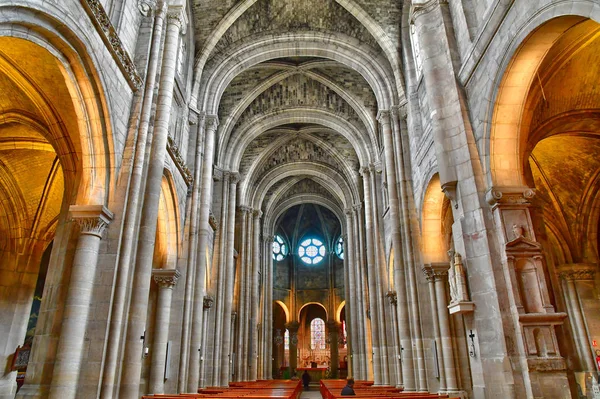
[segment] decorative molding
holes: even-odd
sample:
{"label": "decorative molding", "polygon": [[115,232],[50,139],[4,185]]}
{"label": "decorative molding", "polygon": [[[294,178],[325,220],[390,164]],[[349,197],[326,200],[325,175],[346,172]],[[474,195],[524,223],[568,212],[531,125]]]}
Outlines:
{"label": "decorative molding", "polygon": [[181,275],[177,269],[152,269],[152,275],[154,280],[160,287],[167,288],[172,288],[176,285],[177,281]]}
{"label": "decorative molding", "polygon": [[575,281],[594,280],[594,277],[597,270],[597,266],[592,264],[567,264],[559,267],[557,273],[561,279],[562,278],[568,281]]}
{"label": "decorative molding", "polygon": [[442,4],[446,4],[448,2],[445,0],[431,0],[418,4],[412,4],[409,15],[409,19],[412,23],[419,17],[423,15],[427,14],[434,10],[438,5]]}
{"label": "decorative molding", "polygon": [[215,216],[212,211],[213,210],[209,210],[209,219],[208,221],[213,231],[217,231],[218,227],[218,224]]}
{"label": "decorative molding", "polygon": [[101,238],[103,233],[114,217],[113,213],[108,210],[104,205],[71,205],[69,209],[72,220],[76,222],[80,227],[81,234],[95,235]]}
{"label": "decorative molding", "polygon": [[138,0],[138,9],[142,15],[146,17],[151,16],[156,6],[156,0]]}
{"label": "decorative molding", "polygon": [[386,296],[392,306],[397,306],[397,292],[395,291],[388,291],[386,294]]}
{"label": "decorative molding", "polygon": [[168,140],[167,149],[177,168],[180,172],[185,181],[188,186],[191,186],[193,182],[193,176],[190,170],[187,166],[185,160],[181,154],[179,149],[174,140],[171,136],[168,136]]}
{"label": "decorative molding", "polygon": [[214,299],[213,297],[209,295],[205,295],[203,299],[203,307],[206,311],[207,310],[213,307],[214,303]]}
{"label": "decorative molding", "polygon": [[80,0],[101,37],[117,64],[119,68],[123,73],[131,88],[135,92],[141,88],[143,84],[143,80],[140,76],[135,65],[120,39],[105,10],[99,0]]}

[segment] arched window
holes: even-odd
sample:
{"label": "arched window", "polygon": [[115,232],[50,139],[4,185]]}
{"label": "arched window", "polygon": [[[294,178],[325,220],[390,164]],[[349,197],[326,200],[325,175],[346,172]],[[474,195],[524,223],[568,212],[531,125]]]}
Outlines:
{"label": "arched window", "polygon": [[277,235],[274,238],[274,239],[272,247],[273,253],[273,259],[277,261],[281,261],[288,253],[288,248],[281,236]]}
{"label": "arched window", "polygon": [[335,246],[335,252],[338,257],[343,260],[344,258],[344,248],[343,237],[340,236]]}
{"label": "arched window", "polygon": [[326,252],[325,247],[321,241],[315,238],[310,239],[310,238],[301,242],[301,243],[298,249],[298,255],[304,263],[311,265],[315,265],[323,260]]}
{"label": "arched window", "polygon": [[287,329],[286,328],[284,335],[284,348],[285,350],[289,350],[290,338],[289,330]]}
{"label": "arched window", "polygon": [[323,320],[319,318],[316,318],[311,321],[310,327],[311,333],[311,350],[320,349],[325,349],[325,324]]}

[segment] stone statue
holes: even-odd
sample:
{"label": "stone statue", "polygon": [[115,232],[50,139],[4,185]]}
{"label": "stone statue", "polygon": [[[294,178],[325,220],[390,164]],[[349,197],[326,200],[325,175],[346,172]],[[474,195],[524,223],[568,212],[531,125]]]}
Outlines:
{"label": "stone statue", "polygon": [[454,259],[454,251],[449,249],[448,254],[450,259],[450,263],[449,274],[448,278],[450,289],[451,304],[458,302],[457,288],[456,281],[456,277]]}
{"label": "stone statue", "polygon": [[449,251],[450,260],[449,280],[451,301],[450,304],[470,301],[467,288],[466,278],[462,261],[462,256],[457,252]]}

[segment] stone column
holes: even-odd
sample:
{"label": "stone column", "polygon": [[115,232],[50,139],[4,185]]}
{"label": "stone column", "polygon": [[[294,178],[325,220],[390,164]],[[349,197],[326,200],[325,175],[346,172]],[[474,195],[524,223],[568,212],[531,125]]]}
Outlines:
{"label": "stone column", "polygon": [[249,336],[250,340],[249,351],[249,380],[253,381],[257,380],[258,374],[258,335],[259,299],[259,281],[260,259],[260,226],[262,214],[261,210],[254,210],[253,245],[253,255],[251,281],[252,281],[251,290],[251,313],[250,332]]}
{"label": "stone column", "polygon": [[[201,349],[198,350],[199,354],[200,369],[199,384],[200,387],[205,387],[206,385],[205,375],[204,358],[206,354],[206,341],[207,335],[203,333],[203,339],[201,345]],[[203,298],[203,312],[208,313],[214,304],[214,298],[208,295]],[[208,325],[208,314],[203,316],[204,324],[204,328],[206,332]]]}
{"label": "stone column", "polygon": [[144,170],[146,155],[147,139],[152,112],[157,73],[163,42],[163,25],[167,10],[166,2],[160,1],[157,5],[154,14],[154,23],[151,46],[147,69],[134,158],[129,185],[127,206],[123,220],[122,244],[112,305],[112,310],[110,318],[110,331],[108,337],[105,363],[100,398],[105,399],[111,399],[114,394],[115,382],[117,375],[117,365],[119,358],[128,292],[128,286],[132,256],[137,244],[135,237],[141,205],[140,197],[142,193]]}
{"label": "stone column", "polygon": [[341,324],[334,320],[330,320],[327,324],[329,332],[330,344],[330,348],[331,362],[330,366],[331,374],[331,378],[338,378],[339,358],[339,346],[338,341],[339,335],[339,331]]}
{"label": "stone column", "polygon": [[356,313],[358,316],[356,323],[358,327],[358,334],[359,340],[357,350],[357,356],[360,363],[358,378],[363,380],[367,380],[369,375],[369,366],[367,357],[368,337],[368,328],[366,314],[366,300],[368,296],[368,290],[365,296],[365,289],[367,286],[367,279],[364,274],[365,266],[365,248],[363,225],[362,203],[354,205],[354,221],[353,226],[356,245],[358,250],[357,255],[358,259],[355,270],[356,276],[355,281],[358,295],[356,299],[357,307]]}
{"label": "stone column", "polygon": [[560,278],[564,280],[564,284],[567,288],[564,291],[566,300],[568,307],[575,342],[580,359],[585,372],[593,372],[597,371],[597,367],[594,361],[595,357],[592,351],[589,335],[586,328],[585,318],[580,303],[576,285],[576,281],[585,280],[593,280],[597,267],[592,264],[567,264],[560,267],[558,271]]}
{"label": "stone column", "polygon": [[[213,167],[216,131],[219,123],[216,115],[206,115],[204,154],[202,169],[202,180],[200,198],[200,208],[198,226],[198,252],[195,275],[191,333],[189,345],[189,355],[187,387],[180,385],[178,390],[192,393],[197,392],[199,386],[200,370],[200,351],[205,330],[203,321],[204,313],[205,281],[208,238],[212,229],[209,223],[213,184]],[[188,345],[188,342],[182,342],[182,346]],[[182,373],[186,369],[180,368]]]}
{"label": "stone column", "polygon": [[152,358],[149,385],[149,392],[155,394],[164,394],[164,380],[169,332],[171,307],[173,288],[180,276],[179,270],[173,269],[154,269],[152,272],[153,277],[158,286],[158,290],[154,331],[154,335],[151,354]]}
{"label": "stone column", "polygon": [[299,326],[299,322],[293,321],[284,325],[289,332],[289,355],[291,374],[297,369],[297,347],[298,341],[297,334]]}
{"label": "stone column", "polygon": [[444,363],[444,359],[442,355],[442,346],[438,312],[439,310],[435,284],[436,278],[436,273],[432,265],[425,265],[423,271],[428,281],[430,298],[430,302],[434,332],[434,337],[436,344],[436,351],[439,373],[439,392],[444,392],[446,389],[446,381]]}
{"label": "stone column", "polygon": [[113,218],[113,214],[103,205],[72,205],[69,210],[73,219],[80,227],[80,232],[71,269],[71,274],[66,298],[62,325],[58,342],[50,392],[48,397],[52,399],[74,399],[77,395],[78,378],[81,370],[86,331],[93,291],[100,244],[103,232]]}
{"label": "stone column", "polygon": [[241,232],[241,243],[242,243],[240,255],[238,284],[238,311],[241,316],[238,322],[238,330],[236,346],[237,360],[235,366],[235,376],[237,381],[244,381],[244,374],[245,364],[243,360],[244,354],[244,346],[247,339],[246,332],[248,327],[247,320],[243,315],[247,314],[247,286],[248,274],[247,269],[250,265],[248,261],[249,257],[249,236],[251,235],[252,217],[253,210],[246,206],[240,206],[242,231]]}
{"label": "stone column", "polygon": [[230,369],[232,361],[230,356],[224,357],[230,354],[231,350],[231,319],[233,300],[234,271],[235,267],[234,250],[235,219],[236,197],[236,190],[239,179],[239,174],[235,173],[231,173],[229,181],[228,220],[226,235],[225,270],[224,303],[223,332],[222,336],[221,367],[220,386],[228,386],[230,379]]}
{"label": "stone column", "polygon": [[[372,213],[372,206],[373,196],[371,191],[370,178],[371,171],[367,168],[362,168],[361,173],[363,177],[363,181],[365,206],[365,229],[366,229],[368,284],[369,302],[368,311],[370,316],[371,326],[371,356],[373,373],[373,377],[376,385],[380,385],[381,371],[380,354],[379,331],[381,327],[378,319],[377,298],[378,288],[376,284],[376,276],[378,272],[376,265],[376,256],[373,230]],[[365,354],[368,360],[370,354]]]}
{"label": "stone column", "polygon": [[346,234],[344,240],[344,267],[345,271],[344,290],[346,301],[346,312],[345,310],[347,331],[348,377],[351,378],[356,374],[355,365],[353,357],[358,340],[357,337],[358,325],[356,325],[357,316],[355,275],[354,272],[357,263],[355,259],[355,247],[353,243],[353,220],[352,222],[353,211],[351,207],[344,210],[345,218]]}
{"label": "stone column", "polygon": [[396,387],[403,388],[402,368],[401,353],[399,337],[398,335],[399,331],[397,317],[397,295],[396,291],[389,291],[386,295],[392,307],[392,326],[394,342],[394,360],[395,368],[397,371],[397,382]]}
{"label": "stone column", "polygon": [[124,350],[120,395],[121,399],[137,399],[139,395],[139,385],[141,374],[142,345],[139,337],[144,335],[151,278],[151,274],[159,204],[166,151],[177,61],[179,37],[182,28],[185,24],[185,11],[183,7],[169,7],[167,18],[167,24],[159,91],[158,95],[155,125],[148,169],[146,186],[139,230],[137,254],[133,279],[127,331],[127,339]]}

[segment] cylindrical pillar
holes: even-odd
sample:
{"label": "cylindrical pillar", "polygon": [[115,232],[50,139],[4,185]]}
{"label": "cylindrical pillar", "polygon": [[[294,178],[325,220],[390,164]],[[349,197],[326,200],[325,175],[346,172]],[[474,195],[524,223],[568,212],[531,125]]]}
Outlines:
{"label": "cylindrical pillar", "polygon": [[439,391],[443,393],[446,389],[446,380],[444,364],[444,359],[442,353],[442,346],[439,322],[439,308],[435,285],[436,279],[436,273],[434,269],[431,265],[426,265],[422,272],[424,272],[429,284],[430,303],[434,330],[434,337],[436,344],[436,352],[439,370]]}
{"label": "cylindrical pillar", "polygon": [[155,394],[164,394],[164,388],[166,361],[169,332],[171,307],[173,288],[181,274],[175,269],[154,269],[152,272],[154,279],[158,286],[158,290],[154,331],[154,335],[151,354],[152,358],[149,385],[149,392]]}
{"label": "cylindrical pillar", "polygon": [[371,172],[368,167],[363,167],[361,171],[363,178],[365,205],[365,223],[367,251],[367,267],[369,299],[368,311],[371,324],[371,361],[373,373],[373,378],[376,385],[380,385],[381,372],[380,353],[379,330],[383,327],[379,323],[378,316],[377,295],[378,289],[376,275],[378,272],[376,265],[376,259],[377,255],[374,241],[372,203],[374,197],[371,191],[370,176]]}
{"label": "cylindrical pillar", "polygon": [[252,282],[251,289],[251,320],[250,324],[249,369],[249,380],[253,381],[257,380],[258,374],[258,335],[259,297],[259,281],[260,259],[260,225],[262,214],[261,210],[255,210],[253,215],[254,217],[253,240],[253,250],[252,271],[251,278]]}
{"label": "cylindrical pillar", "polygon": [[593,280],[596,268],[595,265],[579,264],[572,264],[568,265],[564,265],[559,268],[559,275],[565,282],[566,288],[565,295],[570,313],[570,318],[576,345],[582,365],[586,372],[593,372],[597,371],[594,355],[591,348],[589,336],[587,332],[583,314],[580,303],[576,285],[576,280]]}
{"label": "cylindrical pillar", "polygon": [[366,305],[368,297],[368,289],[365,296],[365,290],[367,287],[367,277],[365,274],[366,266],[365,268],[366,255],[365,257],[366,246],[364,238],[364,222],[361,203],[354,205],[354,223],[355,239],[358,249],[357,254],[359,259],[355,270],[356,274],[356,284],[358,296],[357,297],[357,314],[359,318],[356,323],[359,330],[359,345],[358,352],[360,364],[358,379],[367,380],[369,377],[369,366],[367,352],[369,335],[368,332],[368,323],[366,315]]}
{"label": "cylindrical pillar", "polygon": [[169,7],[167,15],[167,24],[160,82],[154,132],[148,169],[146,186],[139,230],[137,254],[133,279],[127,331],[127,339],[124,351],[120,395],[120,399],[137,399],[139,395],[139,389],[141,374],[142,346],[140,340],[140,336],[144,335],[146,322],[155,238],[165,159],[169,125],[173,95],[180,32],[184,24],[185,12],[183,6]]}
{"label": "cylindrical pillar", "polygon": [[330,320],[328,324],[330,343],[330,351],[331,365],[330,363],[331,378],[338,378],[339,358],[339,346],[338,342],[339,336],[340,323],[334,320]]}
{"label": "cylindrical pillar", "polygon": [[91,303],[101,238],[105,229],[113,218],[113,214],[108,209],[101,205],[80,206],[74,205],[70,207],[71,217],[80,225],[80,232],[71,269],[71,275],[65,305],[61,330],[57,348],[56,357],[49,395],[50,399],[74,399],[77,394],[78,380],[81,368],[86,329]]}
{"label": "cylindrical pillar", "polygon": [[102,379],[101,399],[112,399],[114,392],[120,344],[122,337],[128,291],[129,273],[133,253],[136,247],[135,233],[141,206],[140,198],[142,191],[147,142],[157,73],[163,41],[163,23],[166,15],[167,5],[165,1],[159,1],[154,12],[154,24],[143,95],[142,107],[141,111],[132,170],[129,185],[127,206],[123,220],[122,245],[119,260],[110,320],[110,328],[107,343],[106,357]]}
{"label": "cylindrical pillar", "polygon": [[225,277],[226,275],[224,297],[224,309],[222,342],[221,361],[221,369],[220,386],[228,386],[230,379],[230,369],[232,361],[230,354],[231,344],[231,320],[233,300],[234,271],[235,267],[234,250],[235,219],[236,199],[236,188],[240,176],[236,173],[231,173],[229,181],[228,220],[226,243],[226,262],[224,262],[226,270]]}
{"label": "cylindrical pillar", "polygon": [[[180,380],[179,392],[186,391],[192,393],[196,393],[200,385],[199,381],[200,375],[200,357],[203,338],[205,330],[203,320],[204,312],[205,282],[208,240],[212,229],[209,222],[212,197],[213,179],[213,167],[216,131],[218,126],[218,118],[214,115],[207,115],[205,122],[205,134],[204,153],[202,169],[202,178],[200,198],[200,206],[198,226],[198,255],[196,265],[192,311],[191,332],[189,346],[189,361],[187,371],[187,385],[183,385],[183,381]],[[189,344],[182,341],[182,346]],[[185,369],[180,369],[183,374]]]}

